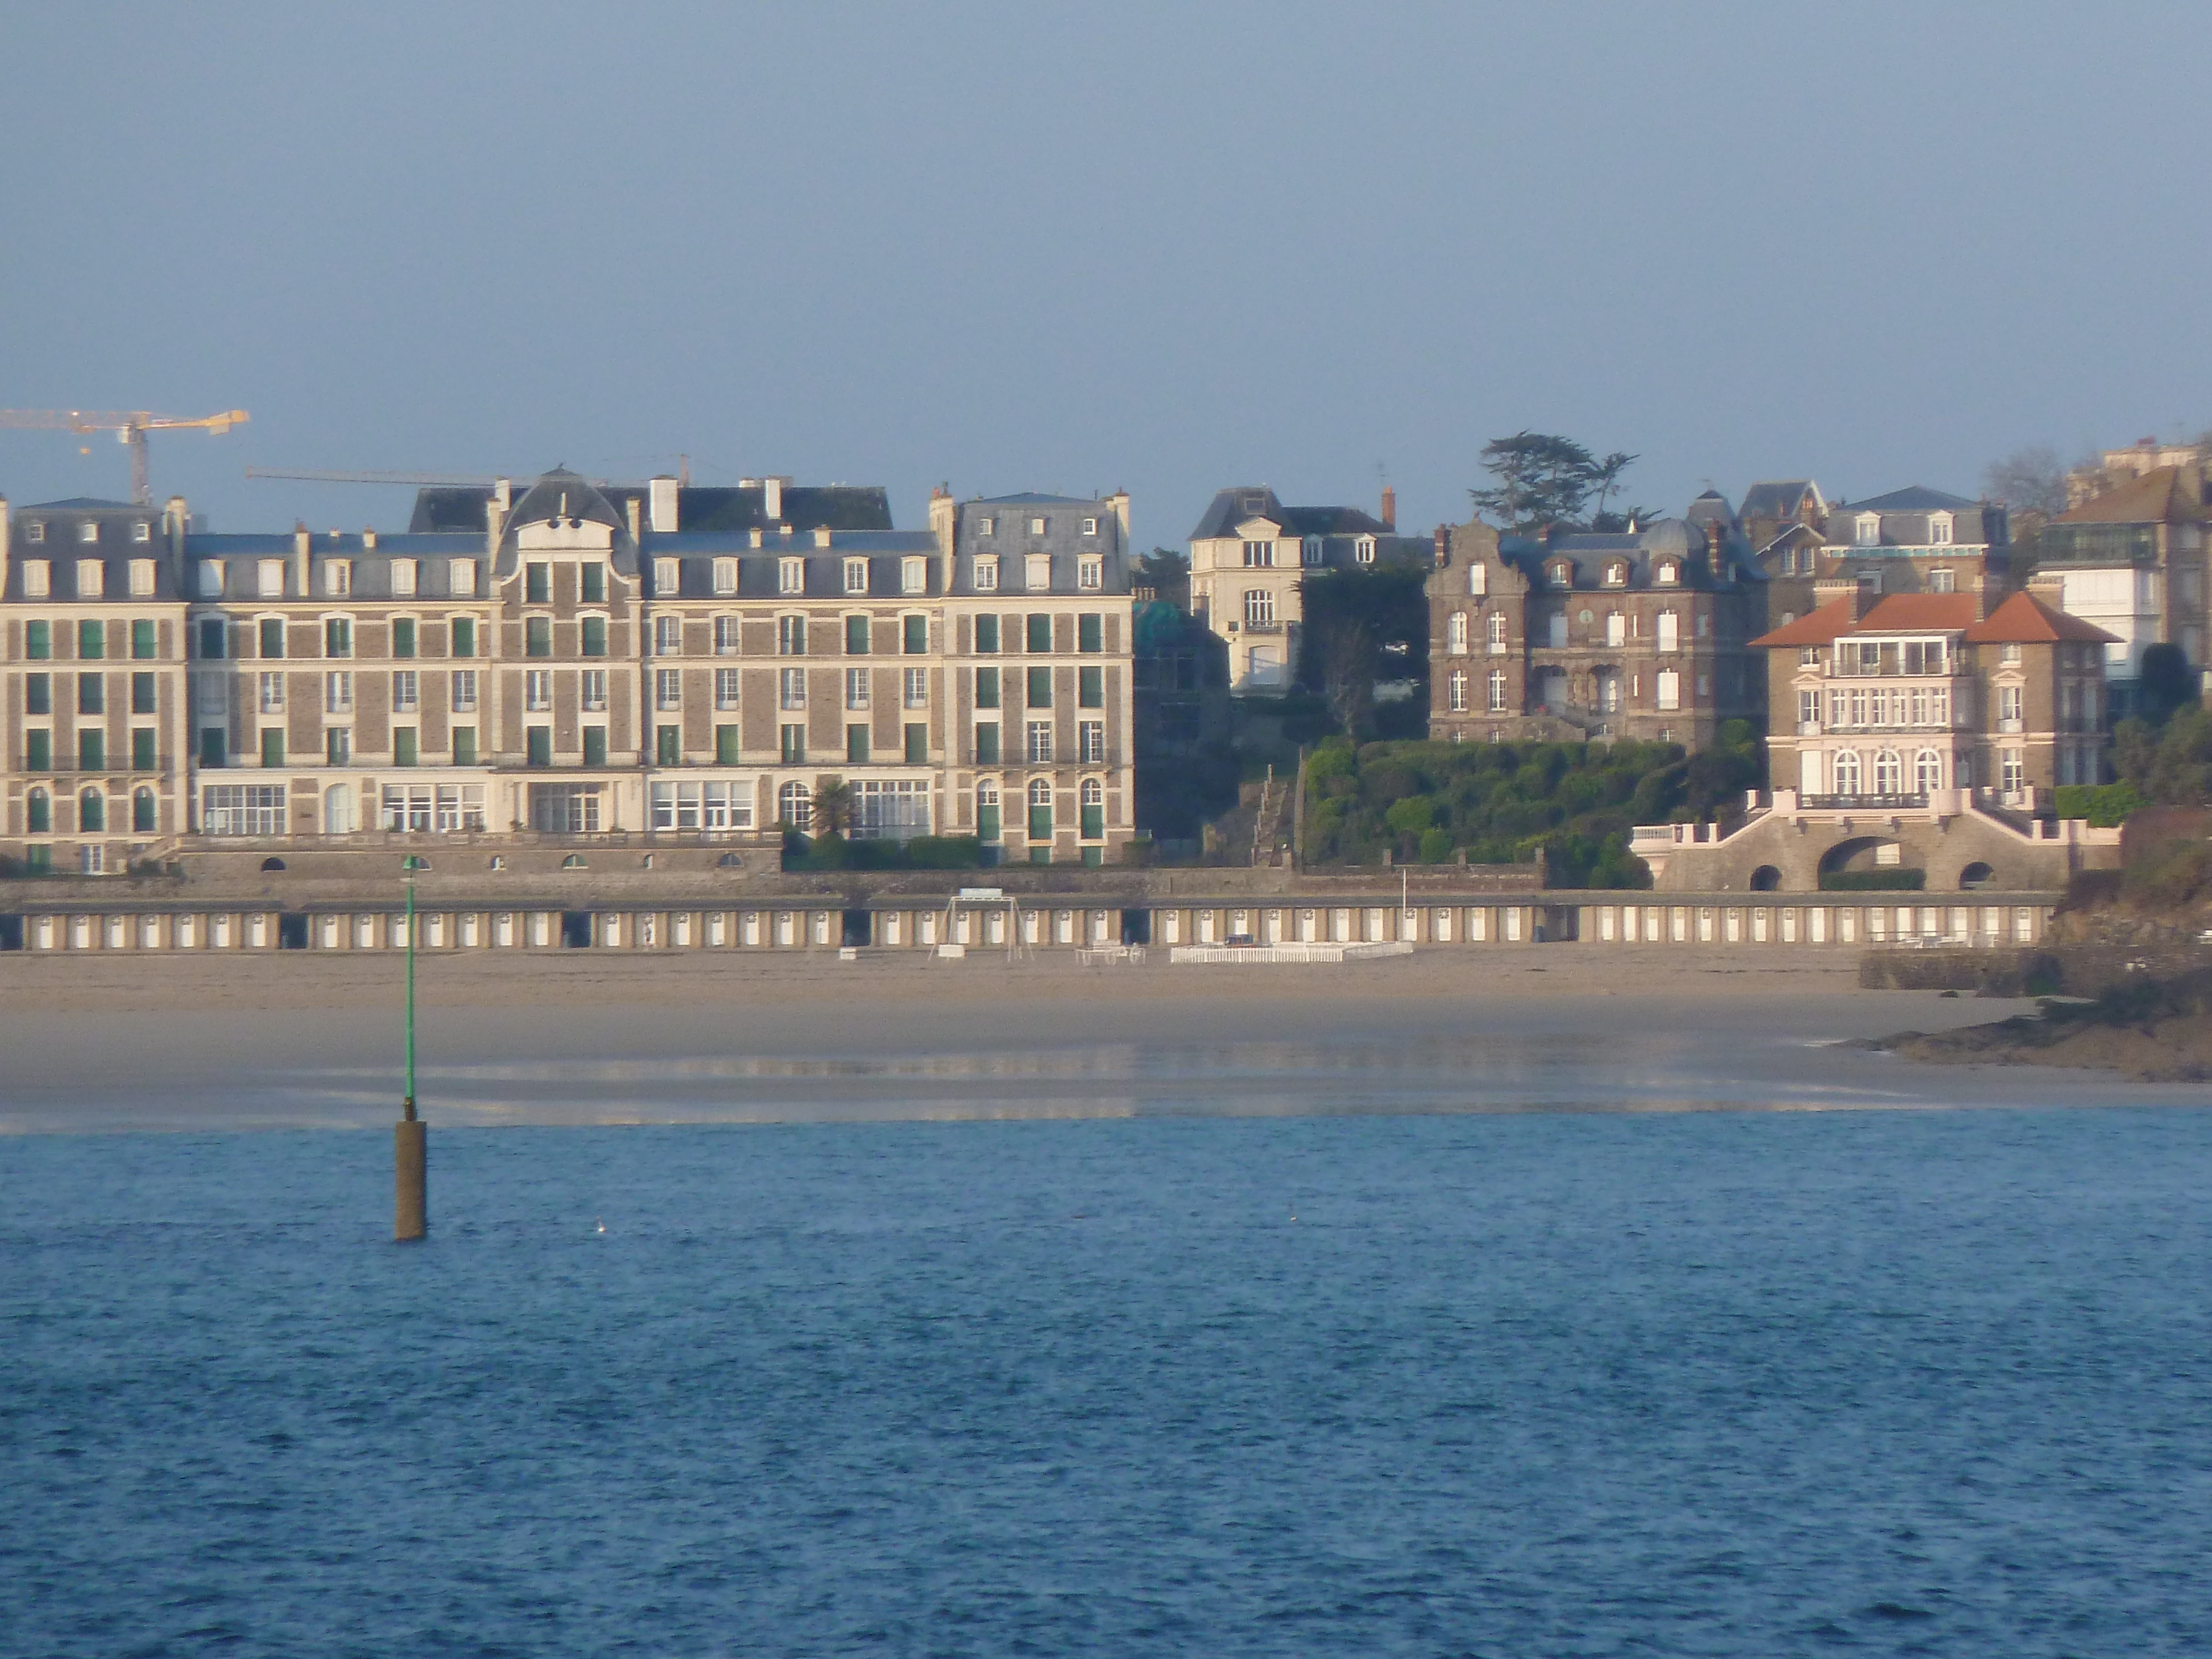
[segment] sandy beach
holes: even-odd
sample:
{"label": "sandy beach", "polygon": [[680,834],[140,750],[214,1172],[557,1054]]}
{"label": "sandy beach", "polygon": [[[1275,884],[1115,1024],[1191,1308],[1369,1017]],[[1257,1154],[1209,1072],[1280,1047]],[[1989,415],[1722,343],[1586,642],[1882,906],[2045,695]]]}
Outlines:
{"label": "sandy beach", "polygon": [[[421,1090],[428,1111],[448,1124],[1127,1115],[1139,1113],[1740,1108],[2185,1101],[2202,1091],[2131,1086],[2100,1073],[1938,1067],[1828,1045],[1902,1030],[1940,1030],[2029,1011],[2031,1004],[1856,989],[1855,958],[1627,948],[1424,952],[1409,958],[1328,966],[1084,968],[1066,951],[1021,961],[712,956],[454,955],[425,958],[420,969]],[[393,958],[344,954],[229,958],[28,957],[0,958],[0,1131],[382,1125],[392,1116],[401,1055],[402,979]]]}

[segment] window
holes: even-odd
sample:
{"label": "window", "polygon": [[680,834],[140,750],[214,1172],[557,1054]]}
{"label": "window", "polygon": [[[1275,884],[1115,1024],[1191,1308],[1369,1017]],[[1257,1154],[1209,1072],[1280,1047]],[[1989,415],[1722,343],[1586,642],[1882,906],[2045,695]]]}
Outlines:
{"label": "window", "polygon": [[[106,628],[100,621],[80,621],[77,630],[77,655],[81,659],[95,660],[105,657]],[[274,629],[275,651],[264,651],[264,655],[283,656],[283,623],[264,623],[262,633],[264,646],[272,636],[270,629]]]}
{"label": "window", "polygon": [[79,560],[76,564],[76,596],[81,599],[97,599],[104,596],[104,567],[99,560]]}
{"label": "window", "polygon": [[1032,536],[1042,536],[1048,532],[1048,520],[1042,517],[1032,517],[1029,522],[1029,533]]}
{"label": "window", "polygon": [[1954,538],[1954,520],[1950,514],[1940,513],[1930,515],[1928,525],[1928,539],[1930,545],[1945,546],[1952,544]]}
{"label": "window", "polygon": [[981,537],[989,537],[994,532],[995,520],[994,517],[986,515],[979,518],[976,522],[977,534]]}
{"label": "window", "polygon": [[1859,756],[1856,750],[1844,749],[1834,755],[1832,769],[1834,791],[1838,795],[1856,796],[1860,793],[1861,773]]}
{"label": "window", "polygon": [[999,586],[999,561],[995,556],[975,556],[970,562],[970,586],[975,592],[995,592]]}
{"label": "window", "polygon": [[1454,713],[1465,713],[1468,709],[1468,677],[1465,672],[1455,670],[1448,679],[1448,709]]}
{"label": "window", "polygon": [[282,728],[270,727],[262,730],[259,734],[260,763],[264,768],[283,768],[286,763],[286,734]]}
{"label": "window", "polygon": [[1655,579],[1658,586],[1678,586],[1680,579],[1680,564],[1672,559],[1659,562],[1656,568]]}
{"label": "window", "polygon": [[329,658],[342,659],[351,657],[353,648],[351,623],[349,618],[327,618],[325,623],[325,655]]}
{"label": "window", "polygon": [[2017,685],[2002,685],[1998,688],[1998,716],[2002,730],[2019,730],[2023,718],[2023,687]]}
{"label": "window", "polygon": [[1660,612],[1656,618],[1656,648],[1662,653],[1676,652],[1680,647],[1678,614],[1671,610]]}
{"label": "window", "polygon": [[787,595],[803,595],[805,591],[805,560],[802,557],[786,557],[779,560],[779,592]]}
{"label": "window", "polygon": [[288,793],[283,786],[234,786],[210,785],[202,788],[202,831],[211,836],[274,836],[284,833]]}
{"label": "window", "polygon": [[871,619],[865,616],[851,616],[845,618],[845,653],[849,655],[864,655],[869,653],[871,647]]}
{"label": "window", "polygon": [[1084,763],[1102,763],[1106,760],[1105,725],[1103,720],[1083,720],[1078,724],[1078,760]]}
{"label": "window", "polygon": [[975,617],[974,626],[975,650],[979,654],[997,653],[1001,648],[1000,618],[994,615],[982,615]]}
{"label": "window", "polygon": [[656,655],[678,655],[682,653],[682,624],[679,617],[663,616],[654,618],[653,651]]}
{"label": "window", "polygon": [[655,830],[711,831],[751,828],[752,805],[746,785],[726,781],[701,782],[655,782],[652,787],[653,827]]}
{"label": "window", "polygon": [[1053,726],[1050,721],[1030,721],[1025,726],[1025,757],[1031,763],[1050,763],[1053,759]]}
{"label": "window", "polygon": [[811,824],[812,812],[811,789],[805,783],[794,781],[783,785],[779,788],[777,799],[779,823],[786,830],[804,831]]}
{"label": "window", "polygon": [[1486,619],[1486,630],[1487,647],[1490,654],[1503,654],[1508,649],[1507,621],[1503,611],[1491,614]]}
{"label": "window", "polygon": [[1025,670],[1025,706],[1030,708],[1050,708],[1053,705],[1052,685],[1052,670],[1048,667],[1034,667]]}
{"label": "window", "polygon": [[1672,670],[1660,670],[1656,675],[1656,708],[1662,710],[1674,710],[1680,708],[1680,677],[1678,672]]}
{"label": "window", "polygon": [[865,596],[869,591],[869,562],[864,558],[848,558],[843,562],[844,592],[848,595]]}
{"label": "window", "polygon": [[902,559],[901,566],[901,592],[908,595],[921,595],[927,592],[928,561],[924,557],[911,556]]}
{"label": "window", "polygon": [[732,616],[724,616],[713,618],[713,647],[714,654],[723,656],[738,655],[741,636],[739,618]]}
{"label": "window", "polygon": [[262,672],[258,678],[258,709],[263,714],[277,714],[285,712],[285,677],[283,672]]}
{"label": "window", "polygon": [[25,676],[25,711],[27,714],[45,715],[52,714],[52,675],[40,672]]}
{"label": "window", "polygon": [[807,707],[805,670],[793,668],[780,671],[780,707],[786,710],[803,710]]}
{"label": "window", "polygon": [[25,750],[25,770],[33,772],[52,770],[52,732],[44,727],[27,731],[24,735]]}
{"label": "window", "polygon": [[1569,643],[1568,617],[1563,611],[1551,614],[1547,619],[1547,635],[1549,646],[1553,649],[1565,648]]}
{"label": "window", "polygon": [[721,764],[736,764],[740,759],[739,726],[733,723],[715,725],[714,728],[714,744],[716,763]]}
{"label": "window", "polygon": [[135,597],[149,597],[155,592],[155,562],[149,558],[130,561],[128,574],[129,592]]}
{"label": "window", "polygon": [[52,799],[46,789],[33,788],[27,796],[27,832],[34,835],[51,834],[52,829]]}
{"label": "window", "polygon": [[608,620],[602,617],[587,616],[580,618],[580,653],[586,658],[603,658],[608,654]]}
{"label": "window", "polygon": [[1361,536],[1357,538],[1354,544],[1354,556],[1356,562],[1364,565],[1371,564],[1376,561],[1377,543],[1373,536]]}
{"label": "window", "polygon": [[1308,567],[1318,567],[1323,563],[1325,554],[1325,540],[1320,536],[1310,536],[1304,538],[1302,549],[1303,563]]}
{"label": "window", "polygon": [[1078,560],[1078,589],[1090,591],[1103,590],[1103,558],[1086,556]]}
{"label": "window", "polygon": [[[394,671],[391,676],[391,709],[395,714],[414,713],[419,708],[419,676],[417,671]],[[264,684],[272,678],[282,678],[265,675],[262,677]]]}
{"label": "window", "polygon": [[737,709],[739,701],[740,670],[722,666],[714,670],[714,707],[719,710]]}
{"label": "window", "polygon": [[673,599],[680,596],[682,586],[682,562],[678,558],[663,557],[654,559],[653,569],[655,597]]}
{"label": "window", "polygon": [[550,617],[531,617],[525,619],[526,636],[526,654],[530,657],[546,658],[552,656],[552,625]]}
{"label": "window", "polygon": [[1095,653],[1103,652],[1103,617],[1097,613],[1086,613],[1078,617],[1078,648],[1079,652]]}
{"label": "window", "polygon": [[390,562],[390,590],[392,597],[413,597],[416,592],[417,562],[412,559],[394,559]]}
{"label": "window", "polygon": [[532,604],[550,604],[550,564],[540,562],[532,562],[525,566],[525,602]]}
{"label": "window", "polygon": [[870,672],[863,667],[846,670],[845,681],[844,706],[848,710],[866,710],[870,706]]}
{"label": "window", "polygon": [[23,592],[26,599],[42,599],[51,595],[51,562],[42,560],[31,560],[23,562]]}
{"label": "window", "polygon": [[902,686],[902,706],[908,709],[927,708],[929,703],[928,689],[928,671],[921,668],[910,668],[904,671]]}
{"label": "window", "polygon": [[978,708],[997,708],[1000,707],[1001,671],[995,667],[979,667],[974,671],[975,703]]}
{"label": "window", "polygon": [[334,714],[345,714],[352,712],[354,707],[353,675],[349,671],[334,671],[325,673],[325,713]]}
{"label": "window", "polygon": [[470,558],[457,558],[448,561],[448,591],[451,597],[472,598],[477,594],[477,561]]}
{"label": "window", "polygon": [[419,735],[417,728],[411,726],[396,726],[392,731],[392,764],[398,766],[413,766],[419,763]]}
{"label": "window", "polygon": [[902,618],[902,648],[904,654],[927,654],[928,648],[928,621],[925,616],[911,615]]}
{"label": "window", "polygon": [[1095,536],[1098,533],[1099,520],[1095,517],[1085,517],[1080,520],[1080,533],[1085,537]]}
{"label": "window", "polygon": [[1929,589],[1930,592],[1948,594],[1955,592],[1955,572],[1952,568],[1944,567],[1933,569],[1929,574]]}
{"label": "window", "polygon": [[583,764],[589,767],[605,767],[608,763],[607,730],[604,725],[585,725],[581,728]]}
{"label": "window", "polygon": [[228,765],[228,734],[222,727],[202,728],[200,738],[199,763],[204,768],[219,768]]}
{"label": "window", "polygon": [[2022,647],[2018,642],[2009,642],[2001,645],[2000,654],[2001,662],[2006,665],[2020,665],[2023,659]]}
{"label": "window", "polygon": [[131,764],[132,770],[143,772],[155,769],[157,763],[157,732],[151,727],[138,727],[131,732]]}
{"label": "window", "polygon": [[536,768],[550,767],[552,763],[552,732],[550,726],[539,725],[526,726],[526,765]]}
{"label": "window", "polygon": [[1046,779],[1032,780],[1028,787],[1028,839],[1033,842],[1048,842],[1053,836],[1053,808],[1051,783]]}
{"label": "window", "polygon": [[264,598],[283,598],[284,592],[285,562],[280,559],[263,559],[257,562],[257,594]]}
{"label": "window", "polygon": [[806,618],[798,616],[784,616],[777,617],[777,647],[779,654],[788,656],[806,654]]}
{"label": "window", "polygon": [[1245,568],[1272,568],[1274,563],[1274,544],[1270,541],[1246,541],[1242,544],[1243,563]]}
{"label": "window", "polygon": [[1869,513],[1857,515],[1854,521],[1854,544],[1860,546],[1879,546],[1881,540],[1881,522],[1879,514]]}
{"label": "window", "polygon": [[848,724],[846,727],[846,762],[852,764],[864,764],[870,761],[870,728],[865,724]]}
{"label": "window", "polygon": [[1104,832],[1104,792],[1103,781],[1096,778],[1085,778],[1080,787],[1080,836],[1088,840],[1103,839]]}
{"label": "window", "polygon": [[100,532],[99,523],[88,520],[79,523],[78,534],[80,542],[87,544],[97,543],[100,538]]}
{"label": "window", "polygon": [[1936,750],[1923,750],[1917,752],[1915,762],[1915,791],[1923,794],[1942,788],[1942,769],[1941,754]]}
{"label": "window", "polygon": [[663,766],[673,766],[681,763],[681,727],[676,725],[660,725],[656,726],[655,763]]}
{"label": "window", "polygon": [[736,558],[716,558],[713,563],[713,592],[717,596],[725,597],[736,595],[738,592],[739,564]]}
{"label": "window", "polygon": [[549,670],[529,670],[524,674],[526,709],[531,712],[550,711],[552,705],[551,693],[552,676]]}
{"label": "window", "polygon": [[903,726],[903,758],[908,764],[925,764],[928,759],[928,728],[926,723],[908,722]]}
{"label": "window", "polygon": [[[228,655],[228,629],[225,622],[219,618],[201,619],[198,630],[198,655],[204,659],[222,659]],[[27,647],[30,642],[28,629],[38,629],[38,638],[43,641],[45,623],[27,624]],[[43,655],[43,652],[32,652],[35,655]]]}
{"label": "window", "polygon": [[2025,789],[2025,774],[2022,750],[2007,748],[2000,752],[2000,787],[2006,793],[2016,793]]}
{"label": "window", "polygon": [[975,727],[975,761],[978,765],[996,765],[1001,761],[1001,726],[997,721],[981,722]]}
{"label": "window", "polygon": [[220,715],[227,711],[228,705],[229,676],[220,672],[201,673],[198,678],[198,701],[203,714]]}
{"label": "window", "polygon": [[478,683],[477,672],[472,670],[454,670],[450,676],[450,711],[458,714],[475,713],[478,707]]}
{"label": "window", "polygon": [[608,708],[609,690],[609,673],[605,669],[582,670],[579,676],[580,708],[586,712],[604,712]]}
{"label": "window", "polygon": [[1024,556],[1024,577],[1026,588],[1033,592],[1048,591],[1051,586],[1051,556],[1048,554],[1031,553]]}
{"label": "window", "polygon": [[417,625],[413,618],[402,617],[394,619],[392,623],[392,655],[396,659],[404,659],[415,658],[417,653]]}
{"label": "window", "polygon": [[1273,591],[1263,589],[1245,590],[1243,596],[1243,620],[1247,625],[1272,625],[1275,619],[1275,599]]}
{"label": "window", "polygon": [[1874,768],[1875,793],[1884,796],[1893,796],[1902,793],[1902,765],[1898,751],[1884,749],[1877,753]]}
{"label": "window", "polygon": [[43,543],[46,539],[46,524],[41,521],[30,521],[27,526],[27,539],[33,543]]}
{"label": "window", "polygon": [[[78,678],[77,713],[81,715],[98,715],[106,713],[105,678],[102,674],[81,674]],[[280,689],[278,707],[281,711],[282,703]]]}
{"label": "window", "polygon": [[976,830],[978,840],[987,843],[998,842],[1001,836],[1000,794],[999,786],[994,781],[980,781],[976,788]]}
{"label": "window", "polygon": [[1027,616],[1025,624],[1025,650],[1031,653],[1047,653],[1053,650],[1051,617],[1046,614],[1032,612]]}
{"label": "window", "polygon": [[349,727],[334,726],[325,730],[325,764],[336,766],[349,765],[352,755],[352,732]]}
{"label": "window", "polygon": [[453,763],[458,766],[472,766],[477,763],[477,729],[474,726],[456,726],[451,728],[451,743]]}
{"label": "window", "polygon": [[1105,706],[1103,667],[1084,666],[1078,670],[1079,689],[1079,708],[1102,708]]}
{"label": "window", "polygon": [[152,619],[137,619],[131,623],[131,655],[134,659],[149,660],[157,658],[157,623]]}
{"label": "window", "polygon": [[1469,632],[1468,614],[1464,612],[1453,612],[1447,620],[1445,649],[1450,654],[1465,654],[1468,648]]}

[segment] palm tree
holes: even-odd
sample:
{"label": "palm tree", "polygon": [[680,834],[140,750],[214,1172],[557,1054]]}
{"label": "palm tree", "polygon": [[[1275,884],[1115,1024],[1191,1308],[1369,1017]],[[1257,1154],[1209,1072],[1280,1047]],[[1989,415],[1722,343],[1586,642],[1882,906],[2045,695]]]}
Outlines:
{"label": "palm tree", "polygon": [[831,779],[821,784],[815,792],[812,801],[813,827],[817,834],[842,834],[850,828],[854,809],[854,794],[851,784],[841,779]]}

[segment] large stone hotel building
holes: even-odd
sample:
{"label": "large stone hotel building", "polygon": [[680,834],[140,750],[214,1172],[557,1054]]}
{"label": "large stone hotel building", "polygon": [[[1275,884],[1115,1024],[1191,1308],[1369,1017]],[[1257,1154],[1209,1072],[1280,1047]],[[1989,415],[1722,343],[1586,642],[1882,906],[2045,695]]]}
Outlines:
{"label": "large stone hotel building", "polygon": [[400,836],[553,836],[629,831],[687,842],[811,827],[815,794],[832,780],[848,785],[854,836],[977,836],[991,858],[1038,863],[1107,862],[1133,833],[1127,498],[932,499],[927,530],[894,530],[880,490],[793,488],[779,478],[696,490],[671,479],[606,488],[558,471],[522,489],[425,492],[408,533],[216,535],[194,531],[181,498],[161,509],[83,499],[0,512],[0,855],[25,870],[117,874],[197,838],[260,837],[336,848]]}

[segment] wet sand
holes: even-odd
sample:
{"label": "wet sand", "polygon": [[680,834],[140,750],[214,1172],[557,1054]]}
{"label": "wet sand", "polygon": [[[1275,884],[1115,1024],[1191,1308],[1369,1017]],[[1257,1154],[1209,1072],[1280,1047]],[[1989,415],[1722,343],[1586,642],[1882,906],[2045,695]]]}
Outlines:
{"label": "wet sand", "polygon": [[[2129,1085],[2095,1073],[1931,1066],[1828,1044],[1904,1030],[1942,1030],[2029,1011],[2031,1004],[1856,989],[1856,957],[1581,946],[1425,952],[1382,962],[1322,965],[1080,967],[1071,951],[942,963],[915,954],[863,957],[441,954],[420,964],[421,1090],[427,1115],[445,1124],[1116,1116],[1155,1113],[1750,1109],[2195,1102],[2203,1091]],[[394,957],[341,955],[0,957],[0,1132],[385,1125],[398,1097],[403,981]]]}

